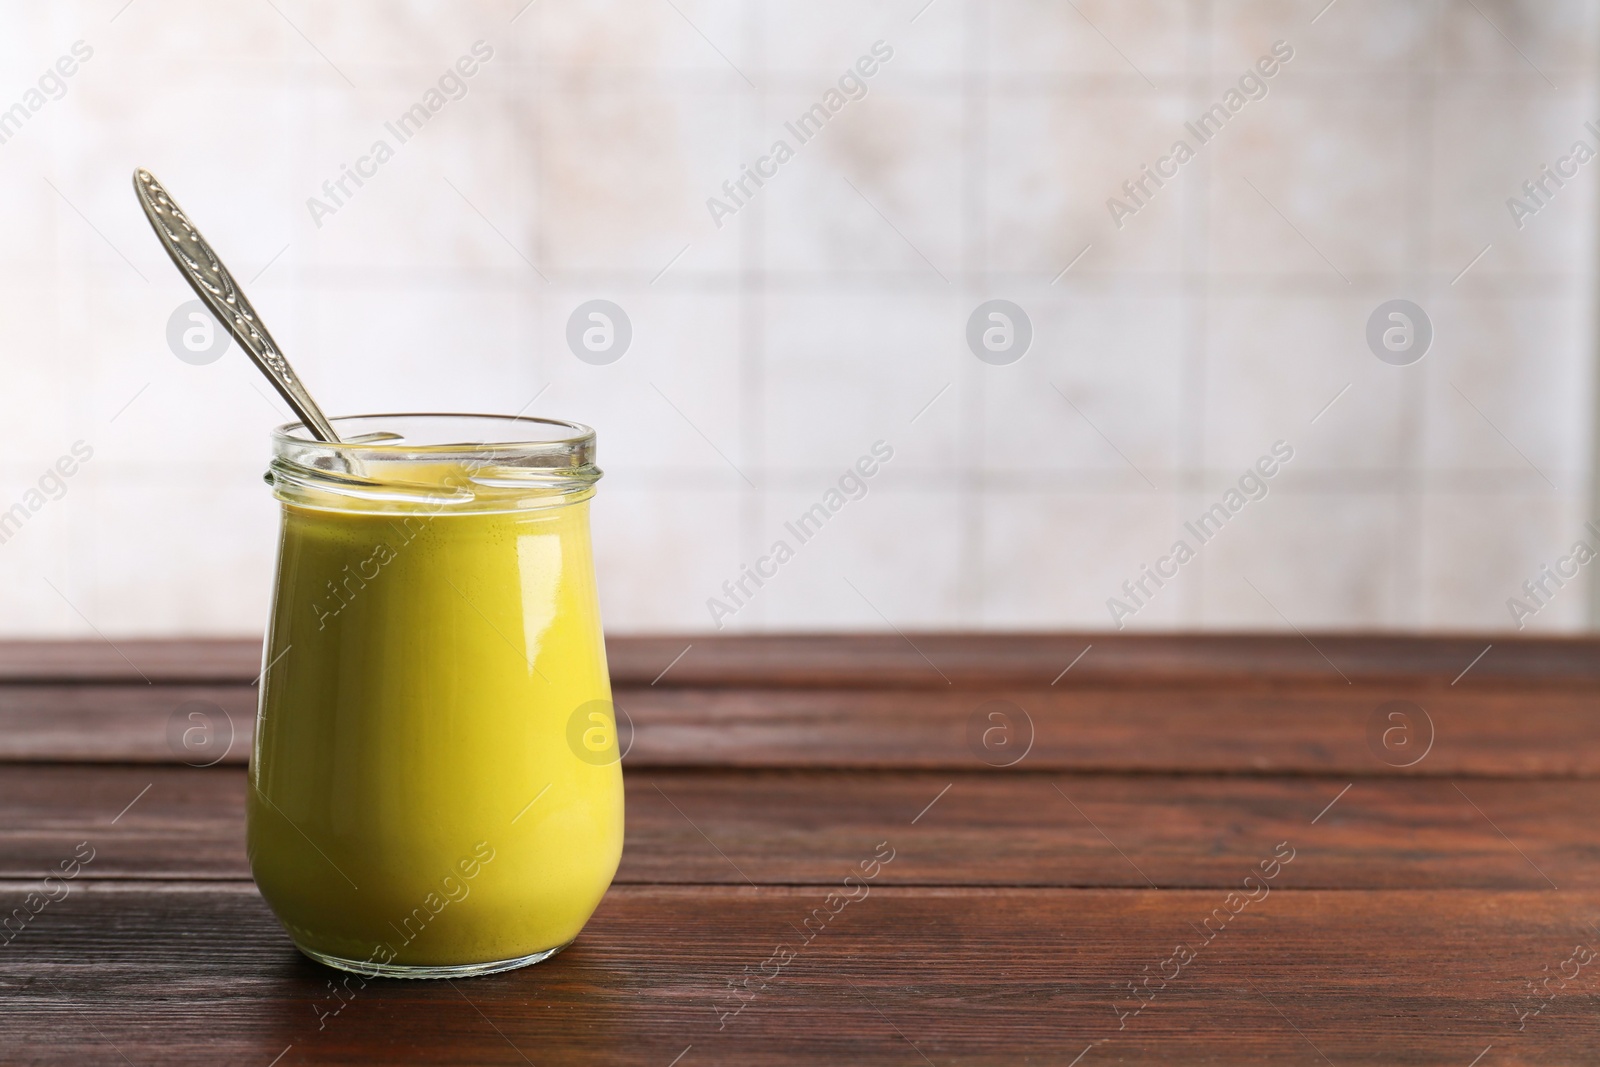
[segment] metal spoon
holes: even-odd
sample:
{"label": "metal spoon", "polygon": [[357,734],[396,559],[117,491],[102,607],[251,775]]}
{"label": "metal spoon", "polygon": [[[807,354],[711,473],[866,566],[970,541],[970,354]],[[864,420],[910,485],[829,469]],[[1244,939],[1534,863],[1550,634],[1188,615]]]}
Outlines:
{"label": "metal spoon", "polygon": [[134,171],[133,182],[141,207],[167,253],[198,296],[228,330],[316,438],[324,442],[339,443],[339,437],[285,359],[232,276],[197,229],[152,174],[141,167]]}

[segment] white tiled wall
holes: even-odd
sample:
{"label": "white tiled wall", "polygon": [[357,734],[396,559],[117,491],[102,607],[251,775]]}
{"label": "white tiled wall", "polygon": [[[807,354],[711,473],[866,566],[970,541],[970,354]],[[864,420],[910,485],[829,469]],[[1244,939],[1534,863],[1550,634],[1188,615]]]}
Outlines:
{"label": "white tiled wall", "polygon": [[[0,109],[81,39],[94,54],[0,151],[0,511],[81,439],[95,456],[0,552],[0,635],[250,633],[261,628],[269,589],[275,508],[259,477],[281,405],[236,350],[209,367],[180,363],[165,343],[167,316],[190,296],[148,232],[128,186],[135,164],[154,169],[211,237],[327,410],[528,410],[596,425],[607,471],[594,513],[607,621],[615,631],[707,629],[709,599],[880,438],[895,457],[728,625],[734,629],[1106,627],[1109,599],[1279,438],[1294,445],[1293,462],[1126,625],[1132,628],[1506,628],[1521,582],[1578,538],[1591,508],[1597,159],[1518,231],[1504,202],[1599,119],[1596,0],[1179,0],[533,1],[427,3],[147,0],[0,5]],[[1295,57],[1146,207],[1117,229],[1105,202],[1280,39]],[[705,201],[776,138],[879,39],[895,53],[836,117],[719,229]],[[337,213],[314,225],[307,202],[479,39],[494,58]],[[1432,351],[1412,367],[1381,364],[1363,340],[1368,314],[1395,296],[1421,303],[1436,327]],[[1033,348],[1008,367],[980,363],[964,341],[968,314],[991,297],[1016,301],[1033,322]],[[607,367],[581,363],[565,346],[567,316],[594,297],[616,301],[633,321],[632,348]],[[1590,622],[1588,578],[1563,589],[1529,628],[1574,631]]]}

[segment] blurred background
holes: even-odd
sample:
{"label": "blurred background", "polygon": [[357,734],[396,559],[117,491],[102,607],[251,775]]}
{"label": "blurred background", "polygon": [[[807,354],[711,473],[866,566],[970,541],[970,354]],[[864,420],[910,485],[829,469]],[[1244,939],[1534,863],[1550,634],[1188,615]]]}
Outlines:
{"label": "blurred background", "polygon": [[[856,0],[852,3],[668,0],[312,4],[309,0],[98,0],[1,5],[0,60],[0,632],[7,636],[259,634],[270,594],[277,517],[263,474],[270,428],[289,416],[264,381],[202,316],[139,214],[128,177],[141,164],[164,181],[233,269],[292,361],[330,414],[404,410],[521,411],[594,425],[606,473],[593,512],[607,626],[625,631],[978,628],[1580,630],[1595,628],[1595,513],[1597,26],[1594,0]],[[795,552],[749,599],[722,587],[784,539]],[[784,527],[819,502],[831,517],[803,544]],[[840,479],[878,446],[872,477]]]}

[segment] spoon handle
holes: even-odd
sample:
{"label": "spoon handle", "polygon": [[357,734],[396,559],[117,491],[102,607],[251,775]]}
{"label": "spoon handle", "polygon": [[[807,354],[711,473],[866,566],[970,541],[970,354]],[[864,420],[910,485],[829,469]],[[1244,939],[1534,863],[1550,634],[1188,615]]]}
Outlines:
{"label": "spoon handle", "polygon": [[140,167],[134,171],[133,182],[141,207],[167,253],[198,296],[228,330],[316,438],[325,442],[339,442],[338,436],[294,372],[226,267],[169,194],[150,172]]}

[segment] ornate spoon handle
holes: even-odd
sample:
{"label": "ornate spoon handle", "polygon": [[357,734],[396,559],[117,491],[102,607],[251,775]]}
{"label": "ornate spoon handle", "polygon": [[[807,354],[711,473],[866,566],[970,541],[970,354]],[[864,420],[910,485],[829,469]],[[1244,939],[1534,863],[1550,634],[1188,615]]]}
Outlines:
{"label": "ornate spoon handle", "polygon": [[337,443],[339,439],[326,417],[301,383],[232,276],[187,216],[150,172],[140,167],[134,171],[133,183],[143,211],[167,253],[199,297],[223,324],[318,440]]}

